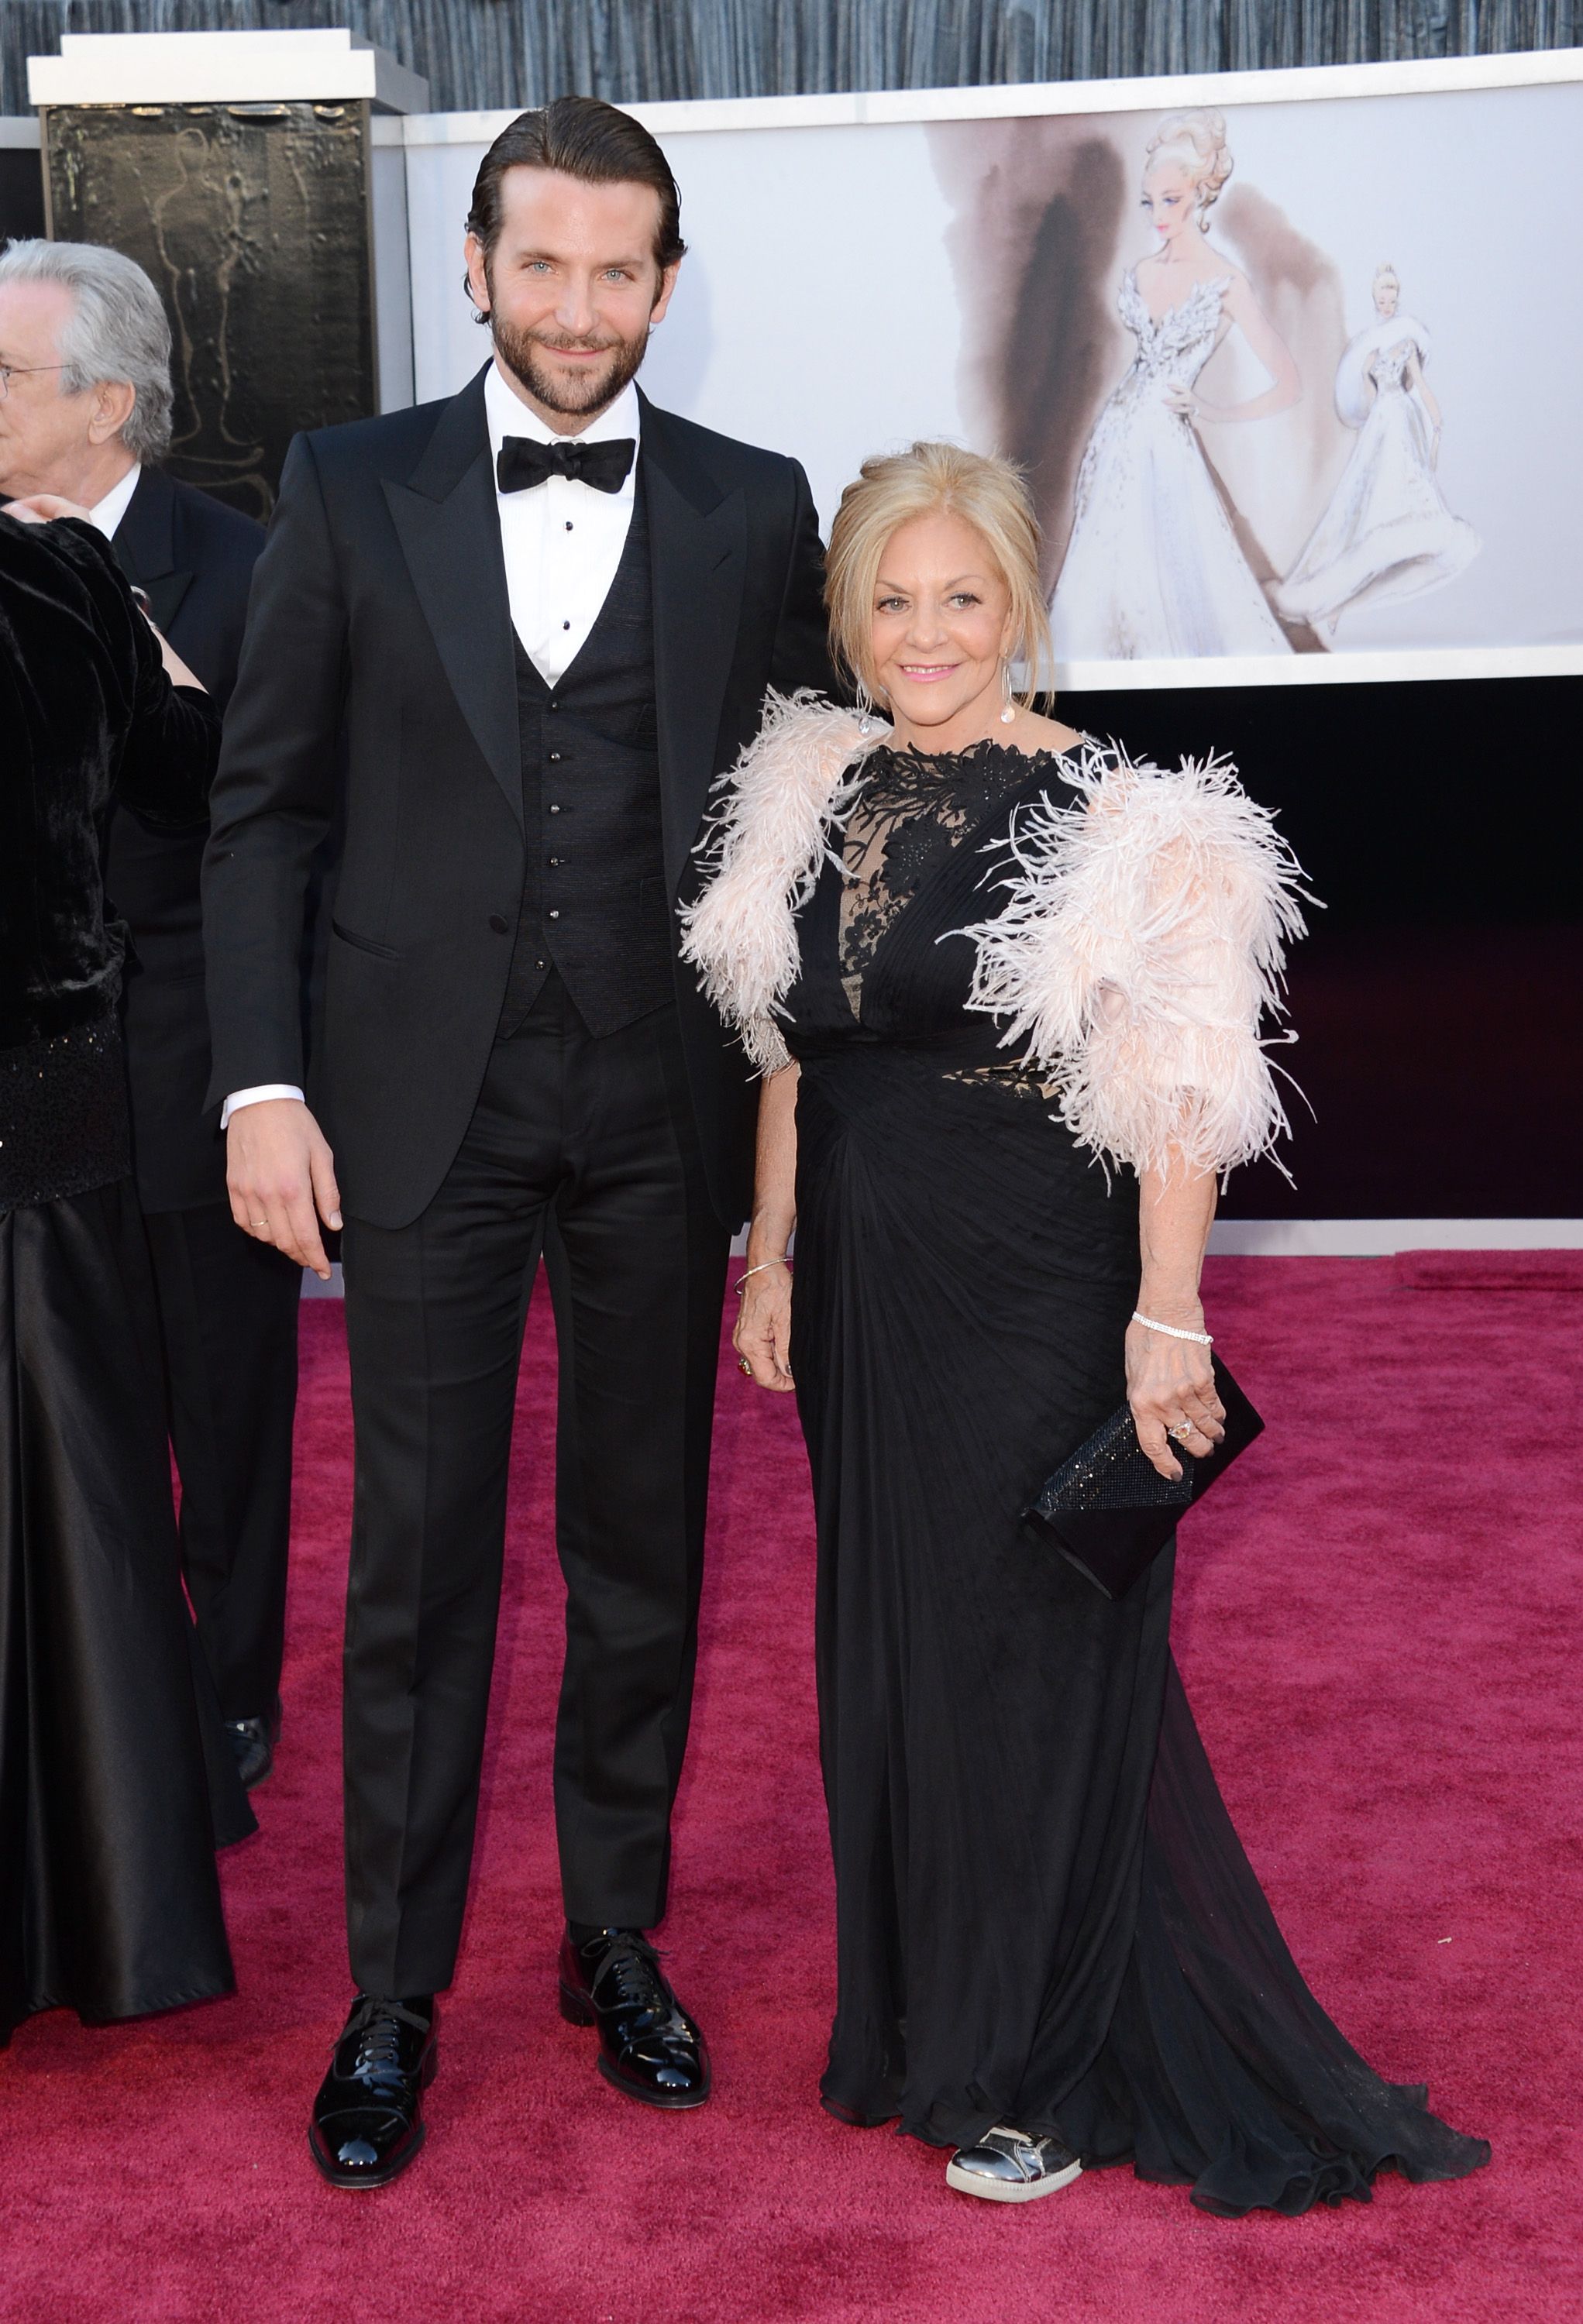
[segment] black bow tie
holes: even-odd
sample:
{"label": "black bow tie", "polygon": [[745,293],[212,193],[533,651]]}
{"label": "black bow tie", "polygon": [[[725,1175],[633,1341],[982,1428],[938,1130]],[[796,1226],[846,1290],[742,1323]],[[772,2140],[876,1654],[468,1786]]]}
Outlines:
{"label": "black bow tie", "polygon": [[620,490],[632,466],[636,449],[634,438],[587,442],[569,438],[549,446],[535,439],[508,437],[503,440],[496,462],[498,489],[502,494],[535,487],[558,475],[579,481],[602,493],[614,493]]}

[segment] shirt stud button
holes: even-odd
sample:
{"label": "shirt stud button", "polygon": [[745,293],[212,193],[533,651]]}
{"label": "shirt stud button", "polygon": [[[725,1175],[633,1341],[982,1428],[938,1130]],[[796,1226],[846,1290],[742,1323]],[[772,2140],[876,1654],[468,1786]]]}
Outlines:
{"label": "shirt stud button", "polygon": [[550,763],[557,763],[560,761],[562,754],[557,751],[551,751],[547,755]]}
{"label": "shirt stud button", "polygon": [[561,810],[559,804],[553,803],[549,807],[549,812],[552,815],[558,815]]}
{"label": "shirt stud button", "polygon": [[548,913],[548,917],[551,921],[558,920],[560,915],[558,909],[551,908]]}

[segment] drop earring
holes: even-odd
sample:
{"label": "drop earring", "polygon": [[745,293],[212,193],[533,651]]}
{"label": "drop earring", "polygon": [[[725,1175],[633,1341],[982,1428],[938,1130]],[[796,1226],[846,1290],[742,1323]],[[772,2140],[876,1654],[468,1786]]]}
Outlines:
{"label": "drop earring", "polygon": [[1009,661],[1003,659],[1001,669],[1003,707],[999,715],[1000,723],[1006,725],[1014,723],[1016,714],[1016,708],[1013,696],[1011,669]]}
{"label": "drop earring", "polygon": [[873,731],[873,701],[866,683],[859,679],[856,687],[856,706],[858,713],[858,733],[866,738]]}

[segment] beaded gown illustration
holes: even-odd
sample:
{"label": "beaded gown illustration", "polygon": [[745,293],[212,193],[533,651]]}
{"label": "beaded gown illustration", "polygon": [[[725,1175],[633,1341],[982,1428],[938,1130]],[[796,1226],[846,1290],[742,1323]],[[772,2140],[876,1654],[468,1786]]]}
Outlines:
{"label": "beaded gown illustration", "polygon": [[[1222,1804],[1173,1666],[1169,1643],[1173,1551],[1125,1600],[1107,1601],[1021,1517],[1043,1477],[1122,1401],[1124,1335],[1138,1287],[1138,1179],[1102,1167],[1053,1116],[1048,1090],[1001,1045],[1004,1025],[969,1004],[976,946],[960,930],[995,910],[1011,822],[1052,793],[1069,806],[1068,761],[991,744],[942,759],[873,748],[847,795],[843,828],[792,888],[797,967],[777,1025],[800,1068],[792,1367],[811,1462],[819,1543],[817,1654],[822,1758],[838,1890],[838,2001],[822,2090],[829,2109],[854,2125],[890,2122],[935,2145],[967,2144],[996,2123],[1059,2136],[1092,2165],[1125,2161],[1224,2215],[1367,2197],[1372,2174],[1390,2161],[1413,2180],[1461,2175],[1489,2153],[1427,2113],[1425,2090],[1385,2084],[1347,2044],[1309,1991],[1285,1947]],[[740,873],[737,955],[752,942],[762,890]],[[698,925],[693,959],[712,945],[723,985],[731,940]]]}
{"label": "beaded gown illustration", "polygon": [[1398,314],[1377,322],[1348,346],[1338,369],[1336,399],[1338,414],[1359,432],[1346,466],[1297,563],[1274,594],[1282,611],[1296,621],[1334,621],[1349,606],[1410,597],[1455,579],[1479,552],[1479,535],[1448,506],[1436,476],[1431,418],[1410,375],[1414,358],[1427,360],[1430,336],[1413,318]]}
{"label": "beaded gown illustration", "polygon": [[1194,427],[1165,401],[1171,387],[1190,388],[1217,345],[1228,277],[1200,283],[1157,319],[1151,317],[1131,270],[1118,292],[1117,312],[1137,343],[1133,363],[1097,415],[1075,485],[1073,528],[1050,608],[1054,652],[1062,659],[1118,659],[1290,652],[1292,649],[1240,546]]}

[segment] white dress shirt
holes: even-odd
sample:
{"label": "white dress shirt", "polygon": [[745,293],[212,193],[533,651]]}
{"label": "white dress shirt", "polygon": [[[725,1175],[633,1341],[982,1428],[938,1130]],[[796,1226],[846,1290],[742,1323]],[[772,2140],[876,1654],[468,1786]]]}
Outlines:
{"label": "white dress shirt", "polygon": [[[548,686],[555,687],[587,641],[615,578],[629,530],[635,498],[636,456],[620,490],[608,494],[574,479],[555,475],[540,486],[496,495],[512,622],[516,635]],[[594,442],[639,438],[641,408],[635,386],[630,382],[613,403],[571,439],[559,435],[508,386],[496,364],[492,364],[484,385],[492,468],[506,437],[524,437],[551,447],[560,441]]]}
{"label": "white dress shirt", "polygon": [[88,521],[108,539],[112,539],[135,492],[142,473],[141,465],[134,463],[106,495],[88,511]]}
{"label": "white dress shirt", "polygon": [[[620,491],[608,494],[574,479],[552,475],[542,485],[496,496],[510,611],[514,632],[548,686],[556,686],[587,641],[614,580],[626,541],[635,499],[636,456]],[[527,437],[547,445],[567,440],[520,399],[492,362],[484,383],[492,473],[506,437]],[[636,389],[630,382],[615,401],[576,435],[580,442],[641,438],[641,408]],[[269,1099],[304,1097],[297,1087],[272,1084],[234,1093],[222,1109],[221,1128],[244,1106]]]}

